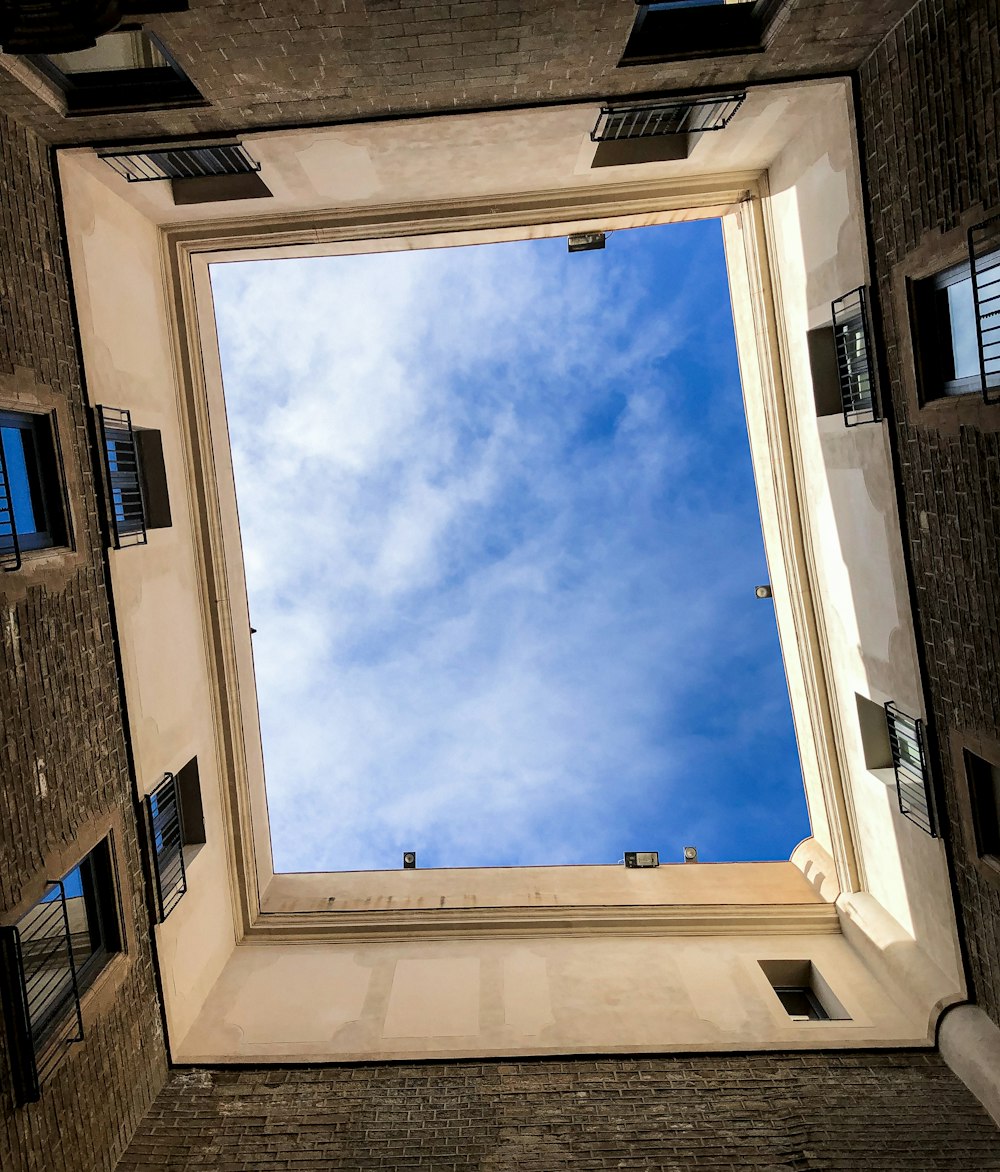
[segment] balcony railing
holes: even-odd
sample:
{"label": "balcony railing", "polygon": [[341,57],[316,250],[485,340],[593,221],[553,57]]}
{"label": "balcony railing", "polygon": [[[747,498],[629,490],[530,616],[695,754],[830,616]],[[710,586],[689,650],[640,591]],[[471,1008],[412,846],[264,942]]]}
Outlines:
{"label": "balcony railing", "polygon": [[98,406],[96,410],[104,462],[105,481],[114,546],[118,548],[147,543],[146,518],[137,448],[128,410]]}
{"label": "balcony railing", "polygon": [[152,849],[157,909],[160,922],[164,921],[186,892],[187,885],[183,851],[184,846],[179,793],[176,778],[172,773],[167,773],[158,787],[146,799],[149,839]]}
{"label": "balcony railing", "polygon": [[21,557],[14,515],[13,500],[2,442],[0,440],[0,567],[5,571],[17,571],[21,565]]}
{"label": "balcony railing", "polygon": [[79,991],[65,887],[62,881],[53,881],[41,900],[14,926],[0,927],[0,980],[15,1097],[19,1104],[39,1100],[41,1084],[56,1066],[70,1044],[83,1040],[83,1028]]}
{"label": "balcony railing", "polygon": [[261,164],[253,159],[241,144],[199,145],[102,152],[99,156],[119,174],[130,182],[199,178],[252,173],[261,170]]}
{"label": "balcony railing", "polygon": [[926,763],[922,720],[906,715],[891,701],[885,704],[886,716],[900,812],[932,837],[937,837],[937,822]]}
{"label": "balcony railing", "polygon": [[996,216],[970,229],[968,237],[982,392],[985,402],[995,404],[1000,403],[1000,216]]}
{"label": "balcony railing", "polygon": [[850,426],[877,421],[879,417],[874,385],[874,374],[865,289],[861,287],[832,302],[832,313],[838,371],[845,424]]}
{"label": "balcony railing", "polygon": [[746,99],[746,92],[662,101],[636,103],[618,107],[603,106],[590,138],[595,142],[652,137],[669,134],[683,134],[722,130],[726,127]]}

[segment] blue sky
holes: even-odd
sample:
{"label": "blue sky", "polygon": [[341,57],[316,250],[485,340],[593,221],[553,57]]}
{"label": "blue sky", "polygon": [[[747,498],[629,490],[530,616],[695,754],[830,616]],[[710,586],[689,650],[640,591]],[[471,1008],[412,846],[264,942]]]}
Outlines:
{"label": "blue sky", "polygon": [[605,251],[570,255],[564,239],[356,256],[214,265],[212,273],[249,591],[275,865],[278,871],[395,868],[404,849],[415,849],[421,867],[618,862],[626,850],[658,850],[670,862],[693,843],[706,861],[784,858],[808,830],[772,605],[755,599],[753,587],[767,580],[735,354],[720,226],[708,221],[612,233]]}

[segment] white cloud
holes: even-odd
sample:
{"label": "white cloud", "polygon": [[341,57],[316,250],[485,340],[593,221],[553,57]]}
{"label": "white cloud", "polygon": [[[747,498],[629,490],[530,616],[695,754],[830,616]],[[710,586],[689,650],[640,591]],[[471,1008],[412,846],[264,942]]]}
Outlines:
{"label": "white cloud", "polygon": [[626,268],[605,257],[565,258],[547,244],[219,266],[213,272],[251,607],[276,865],[280,870],[395,866],[404,847],[439,865],[611,861],[628,845],[623,836],[690,783],[684,691],[701,685],[722,657],[754,647],[754,632],[726,629],[733,557],[754,558],[759,539],[699,471],[690,395],[717,391],[684,385],[678,348],[695,327],[681,304],[640,260]]}

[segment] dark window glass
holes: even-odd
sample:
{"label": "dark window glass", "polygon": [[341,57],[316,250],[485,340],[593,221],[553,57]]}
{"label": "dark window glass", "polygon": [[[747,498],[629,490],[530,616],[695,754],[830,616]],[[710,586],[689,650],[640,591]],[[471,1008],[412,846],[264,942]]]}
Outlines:
{"label": "dark window glass", "polygon": [[804,986],[782,986],[774,989],[786,1012],[793,1021],[829,1020],[829,1016],[815,995],[811,988]]}
{"label": "dark window glass", "polygon": [[1000,859],[1000,768],[974,754],[966,752],[966,765],[972,803],[978,852],[980,856],[990,856]]}
{"label": "dark window glass", "polygon": [[51,422],[49,416],[0,412],[0,440],[7,477],[7,488],[19,547],[22,551],[66,544],[66,532]]}

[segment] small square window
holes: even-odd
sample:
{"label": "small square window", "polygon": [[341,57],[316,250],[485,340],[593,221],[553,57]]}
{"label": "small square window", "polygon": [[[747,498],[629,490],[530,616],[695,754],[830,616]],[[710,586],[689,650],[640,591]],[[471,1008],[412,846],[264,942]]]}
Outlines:
{"label": "small square window", "polygon": [[1000,767],[966,750],[965,762],[971,800],[977,852],[981,858],[988,858],[1000,866]]}
{"label": "small square window", "polygon": [[205,832],[197,758],[193,758],[176,775],[167,773],[158,786],[146,799],[149,839],[153,859],[158,918],[161,922],[166,919],[187,891],[187,866],[196,851],[189,849],[205,843]]}
{"label": "small square window", "polygon": [[623,66],[654,63],[693,57],[716,56],[724,54],[758,52],[764,48],[764,35],[768,25],[780,6],[780,0],[661,0],[653,3],[639,3],[636,18],[624,52],[619,64]]}
{"label": "small square window", "polygon": [[[983,390],[978,319],[982,315],[978,309],[971,260],[967,260],[911,284],[911,298],[921,394],[924,401],[966,394],[981,394]],[[995,298],[1000,287],[1000,249],[978,257],[976,263],[980,302]],[[1000,388],[1000,373],[987,363],[987,390]]]}
{"label": "small square window", "polygon": [[812,989],[807,986],[775,986],[775,992],[790,1019],[794,1021],[810,1021],[829,1020],[829,1015],[820,1003]]}
{"label": "small square window", "polygon": [[113,541],[116,548],[147,543],[147,530],[172,526],[161,433],[157,430],[133,427],[130,411],[98,405],[96,412],[104,457],[104,481]]}
{"label": "small square window", "polygon": [[56,455],[56,443],[50,416],[16,412],[0,412],[0,562],[6,570],[19,568],[21,553],[67,544],[67,533],[63,497]]}
{"label": "small square window", "polygon": [[93,47],[72,52],[32,57],[33,63],[59,86],[65,96],[68,114],[111,112],[204,104],[204,99],[156,37],[139,28],[123,28],[99,37]]}
{"label": "small square window", "polygon": [[841,1020],[850,1020],[850,1016],[810,960],[760,960],[759,965],[790,1020],[798,1022]]}
{"label": "small square window", "polygon": [[80,997],[122,945],[116,883],[109,839],[102,842],[61,879],[50,884],[42,897],[12,926],[0,928],[0,977],[16,1098],[19,1104],[39,1099],[41,1081],[58,1063],[68,1045],[84,1037]]}

